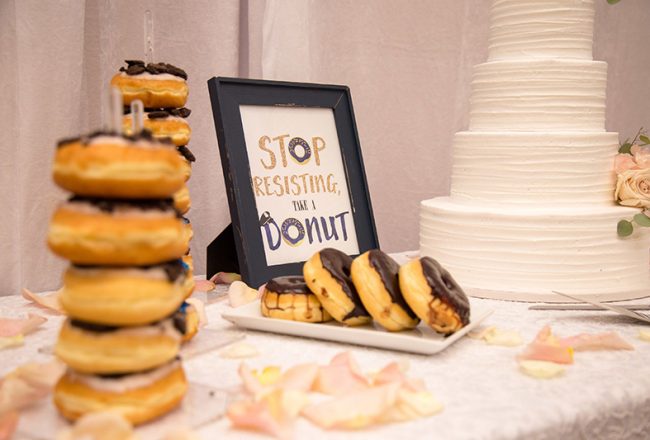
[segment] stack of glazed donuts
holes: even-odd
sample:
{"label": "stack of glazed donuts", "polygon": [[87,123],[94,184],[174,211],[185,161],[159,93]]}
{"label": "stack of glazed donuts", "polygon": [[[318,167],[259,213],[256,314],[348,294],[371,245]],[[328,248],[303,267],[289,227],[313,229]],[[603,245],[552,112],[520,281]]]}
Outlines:
{"label": "stack of glazed donuts", "polygon": [[375,321],[389,331],[398,331],[411,329],[417,326],[421,320],[437,332],[447,335],[456,332],[469,323],[470,313],[469,301],[464,293],[448,272],[430,257],[416,259],[400,267],[391,257],[379,250],[371,250],[354,259],[335,249],[327,248],[313,255],[303,266],[303,276],[279,277],[267,282],[261,301],[262,314],[267,317],[308,322],[325,322],[333,319],[349,326],[363,325]]}
{"label": "stack of glazed donuts", "polygon": [[180,214],[174,206],[172,196],[184,185],[186,165],[172,142],[155,139],[148,130],[123,136],[117,129],[59,141],[53,168],[54,181],[62,188],[74,194],[54,212],[48,235],[48,245],[53,252],[71,262],[64,274],[60,302],[68,316],[60,332],[55,353],[69,367],[54,389],[54,403],[66,418],[74,420],[90,412],[105,410],[117,411],[134,424],[143,423],[165,413],[180,403],[187,389],[187,383],[178,355],[182,338],[192,331],[186,308],[181,304],[192,290],[194,282],[182,258],[189,246],[189,234]]}
{"label": "stack of glazed donuts", "polygon": [[[191,202],[187,182],[191,175],[191,165],[196,159],[187,146],[190,140],[191,129],[186,120],[192,111],[185,107],[189,91],[186,81],[188,77],[185,71],[173,65],[165,63],[146,63],[140,60],[125,60],[126,67],[121,67],[111,80],[111,86],[116,87],[121,91],[124,101],[124,115],[122,121],[123,129],[126,134],[131,134],[133,125],[133,116],[130,109],[131,102],[139,100],[143,103],[144,109],[143,128],[149,130],[156,139],[173,143],[176,147],[178,154],[182,157],[184,182],[180,190],[173,193],[174,207],[184,216],[190,210]],[[189,269],[190,278],[193,278],[193,260],[188,246],[182,259]],[[192,307],[184,304],[188,308],[190,321],[194,324],[193,328],[198,328],[198,317]],[[182,217],[186,226],[185,230],[188,234],[188,241],[192,239],[193,233],[189,219]],[[197,331],[193,331],[186,336],[185,341],[189,340]]]}

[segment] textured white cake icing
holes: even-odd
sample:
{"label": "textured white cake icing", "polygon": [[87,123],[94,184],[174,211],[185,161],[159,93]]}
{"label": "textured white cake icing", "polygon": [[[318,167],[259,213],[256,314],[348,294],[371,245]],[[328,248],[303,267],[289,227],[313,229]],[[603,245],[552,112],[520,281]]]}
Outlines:
{"label": "textured white cake icing", "polygon": [[559,301],[553,290],[607,300],[631,298],[650,294],[649,252],[650,234],[640,227],[629,238],[621,239],[616,234],[617,221],[632,217],[639,210],[615,205],[613,161],[618,147],[618,134],[605,132],[605,99],[607,63],[592,61],[594,4],[592,0],[492,0],[489,62],[476,66],[472,84],[469,131],[457,133],[454,138],[451,196],[424,201],[421,207],[420,252],[438,260],[470,294],[508,299]]}
{"label": "textured white cake icing", "polygon": [[528,131],[604,131],[607,72],[606,62],[575,60],[513,60],[486,63],[475,66],[470,103],[470,130],[475,131],[513,130]]}
{"label": "textured white cake icing", "polygon": [[565,58],[592,59],[594,11],[593,0],[546,0],[542,2],[494,0],[490,12],[489,60],[533,58]]}
{"label": "textured white cake icing", "polygon": [[617,133],[592,133],[572,132],[562,133],[492,132],[461,132],[454,135],[451,197],[472,201],[507,203],[520,206],[530,205],[565,206],[597,204],[611,204],[615,175],[612,164],[618,145]]}

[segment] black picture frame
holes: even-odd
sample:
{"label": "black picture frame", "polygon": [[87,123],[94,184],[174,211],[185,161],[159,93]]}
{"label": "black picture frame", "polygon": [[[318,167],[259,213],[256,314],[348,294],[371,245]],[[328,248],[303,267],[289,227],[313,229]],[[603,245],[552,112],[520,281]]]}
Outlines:
{"label": "black picture frame", "polygon": [[[302,274],[302,262],[274,265],[267,264],[255,197],[251,183],[251,174],[240,107],[242,105],[312,107],[332,109],[345,172],[359,250],[360,254],[379,246],[350,92],[348,86],[300,83],[221,77],[214,77],[208,80],[208,85],[232,224],[232,236],[227,236],[219,241],[235,246],[238,268],[244,282],[253,287],[257,287],[277,276]],[[208,276],[223,268],[215,267],[216,260],[223,264],[227,249],[216,249],[208,249]]]}

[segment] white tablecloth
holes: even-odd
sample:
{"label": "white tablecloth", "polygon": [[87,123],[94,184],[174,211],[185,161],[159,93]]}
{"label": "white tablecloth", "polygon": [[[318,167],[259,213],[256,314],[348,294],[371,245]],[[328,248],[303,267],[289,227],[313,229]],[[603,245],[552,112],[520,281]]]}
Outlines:
{"label": "white tablecloth", "polygon": [[[486,345],[483,341],[464,338],[441,353],[433,356],[414,355],[244,330],[247,342],[258,348],[260,356],[246,360],[254,368],[270,365],[287,366],[304,362],[327,363],[333,355],[343,350],[351,350],[365,372],[375,370],[392,360],[407,360],[410,364],[410,375],[424,378],[429,388],[444,405],[444,411],[438,415],[416,421],[353,432],[341,431],[325,432],[302,419],[296,425],[295,438],[359,439],[364,438],[410,439],[431,438],[458,439],[650,439],[650,344],[637,337],[643,325],[607,312],[530,311],[529,304],[489,300],[472,299],[472,306],[496,310],[483,324],[519,330],[527,343],[543,325],[550,324],[555,332],[562,336],[585,332],[617,331],[635,347],[635,351],[576,352],[574,365],[568,366],[564,377],[548,380],[536,380],[519,372],[514,357],[523,347],[511,348]],[[208,384],[221,389],[235,388],[240,382],[236,371],[240,361],[222,358],[217,350],[192,357],[185,362],[188,379],[192,382]],[[5,373],[26,361],[44,361],[50,359],[47,348],[54,344],[62,318],[39,311],[50,319],[38,332],[26,337],[26,344],[22,347],[0,351],[0,374]],[[224,417],[196,429],[202,439],[245,438],[263,438],[256,434],[232,429]],[[206,328],[217,331],[238,331],[231,324],[220,318],[220,313],[228,307],[227,301],[217,300],[206,307],[210,323]],[[21,297],[0,297],[0,316],[13,316],[37,310]],[[214,300],[226,290],[220,285],[217,294],[206,295],[208,301]],[[25,416],[20,423],[40,423]]]}

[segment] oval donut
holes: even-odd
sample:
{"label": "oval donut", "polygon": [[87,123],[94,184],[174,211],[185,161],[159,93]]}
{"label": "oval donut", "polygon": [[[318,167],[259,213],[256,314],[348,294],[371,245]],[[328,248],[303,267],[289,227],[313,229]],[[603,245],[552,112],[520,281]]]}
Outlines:
{"label": "oval donut", "polygon": [[171,199],[151,200],[138,200],[96,199],[73,197],[56,210],[51,221],[48,236],[48,245],[54,253],[75,263],[85,265],[113,265],[117,266],[136,265],[151,265],[182,257],[189,246],[188,235],[178,212],[174,210]]}
{"label": "oval donut", "polygon": [[187,293],[187,280],[191,278],[180,259],[153,266],[143,267],[69,266],[63,277],[63,285],[59,299],[63,308],[70,317],[82,321],[111,326],[129,325],[144,325],[164,319],[176,311],[182,303]]}
{"label": "oval donut", "polygon": [[[304,227],[300,221],[291,217],[284,220],[281,226],[281,234],[285,242],[289,245],[293,247],[298,246],[303,240],[305,236],[305,231]],[[294,225],[298,231],[298,236],[294,238],[289,235],[289,228]]]}
{"label": "oval donut", "polygon": [[[311,149],[307,142],[303,139],[299,137],[295,137],[291,139],[288,145],[288,150],[290,155],[294,161],[298,164],[303,164],[311,158]],[[297,145],[302,146],[304,150],[304,154],[301,159],[296,155],[295,150]]]}
{"label": "oval donut", "polygon": [[191,201],[189,189],[187,184],[183,184],[180,190],[179,190],[173,194],[173,200],[175,209],[182,215],[186,214],[190,210],[191,206]]}
{"label": "oval donut", "polygon": [[311,292],[302,276],[284,276],[272,279],[266,285],[261,300],[261,311],[263,316],[279,319],[290,320],[302,322],[325,322],[333,319],[330,315],[324,308],[318,298]]}
{"label": "oval donut", "polygon": [[137,425],[154,419],[168,412],[180,403],[187,390],[187,381],[179,359],[154,369],[138,373],[108,377],[78,373],[69,368],[53,389],[53,398],[55,405],[63,416],[70,420],[75,420],[88,413],[99,411],[116,411],[133,424]]}
{"label": "oval donut", "polygon": [[[157,139],[170,139],[173,144],[177,146],[185,145],[189,142],[191,135],[191,128],[185,119],[173,116],[151,118],[151,116],[160,112],[150,112],[144,114],[144,118],[143,122],[144,128],[152,132],[153,136]],[[123,117],[123,131],[128,135],[132,134],[132,115],[128,114]]]}
{"label": "oval donut", "polygon": [[182,187],[186,172],[185,160],[180,156],[171,143],[164,143],[152,138],[148,131],[144,131],[138,136],[123,136],[100,131],[78,139],[63,140],[59,143],[53,165],[53,176],[55,183],[64,189],[79,195],[124,198],[168,198]]}
{"label": "oval donut", "polygon": [[78,372],[97,374],[111,374],[135,372],[150,369],[168,362],[175,358],[179,351],[181,340],[183,336],[182,329],[176,328],[174,318],[167,319],[148,325],[128,327],[119,327],[102,325],[71,319],[67,319],[61,328],[55,349],[55,353],[59,359]]}

